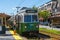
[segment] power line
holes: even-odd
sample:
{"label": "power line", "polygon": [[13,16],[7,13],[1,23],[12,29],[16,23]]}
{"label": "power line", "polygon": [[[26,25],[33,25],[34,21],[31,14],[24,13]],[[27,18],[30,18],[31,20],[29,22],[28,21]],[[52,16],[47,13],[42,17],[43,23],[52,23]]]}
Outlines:
{"label": "power line", "polygon": [[[21,3],[18,4],[21,5],[27,0],[22,0]],[[34,4],[35,6],[35,1],[32,0]]]}
{"label": "power line", "polygon": [[18,5],[18,6],[23,4],[26,0],[22,0]]}
{"label": "power line", "polygon": [[43,5],[48,3],[52,1],[49,1],[41,5],[37,4],[40,6],[37,7],[43,6]]}

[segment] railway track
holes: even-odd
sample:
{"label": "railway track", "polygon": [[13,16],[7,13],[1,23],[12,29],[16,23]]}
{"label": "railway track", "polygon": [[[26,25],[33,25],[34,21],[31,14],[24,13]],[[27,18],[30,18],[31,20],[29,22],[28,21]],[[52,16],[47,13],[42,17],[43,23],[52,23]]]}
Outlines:
{"label": "railway track", "polygon": [[51,40],[60,40],[59,38],[52,37]]}
{"label": "railway track", "polygon": [[43,34],[40,33],[36,35],[39,35],[36,37],[28,36],[28,35],[22,38],[25,40],[46,40],[50,38],[50,36]]}
{"label": "railway track", "polygon": [[60,40],[60,35],[49,33],[44,31],[40,31],[40,33],[48,35],[51,37],[51,40]]}

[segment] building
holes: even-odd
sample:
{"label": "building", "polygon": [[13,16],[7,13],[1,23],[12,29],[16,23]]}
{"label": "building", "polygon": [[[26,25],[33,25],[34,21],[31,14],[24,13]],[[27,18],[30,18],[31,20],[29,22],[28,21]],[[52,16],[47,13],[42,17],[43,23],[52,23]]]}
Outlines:
{"label": "building", "polygon": [[37,9],[41,10],[47,10],[51,12],[51,5],[52,1],[50,1],[42,5]]}
{"label": "building", "polygon": [[39,10],[46,10],[50,11],[51,15],[50,17],[49,17],[51,22],[51,26],[58,27],[60,28],[60,0],[52,0],[47,3],[39,7]]}
{"label": "building", "polygon": [[53,14],[51,15],[59,14],[60,10],[60,5],[58,1],[56,0],[52,0],[42,5],[37,9],[42,10],[47,10],[51,13]]}
{"label": "building", "polygon": [[53,0],[52,7],[52,12],[53,16],[50,17],[52,26],[60,28],[60,0],[54,0],[56,1]]}
{"label": "building", "polygon": [[0,13],[0,25],[7,25],[8,24],[7,21],[10,17],[10,16],[4,13]]}
{"label": "building", "polygon": [[[41,11],[46,10],[50,12],[50,14],[52,9],[51,8],[52,4],[51,6],[52,2],[53,1],[50,1],[42,5],[38,8],[39,12],[41,9]],[[46,21],[42,20],[44,21],[40,21],[40,24],[47,25],[48,25],[48,20]],[[42,18],[41,17],[41,19],[42,19]]]}

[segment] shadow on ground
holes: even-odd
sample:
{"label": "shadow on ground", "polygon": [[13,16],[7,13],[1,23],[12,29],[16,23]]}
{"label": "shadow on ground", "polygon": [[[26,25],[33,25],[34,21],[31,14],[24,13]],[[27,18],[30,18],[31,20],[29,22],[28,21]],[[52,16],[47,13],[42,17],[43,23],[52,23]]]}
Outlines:
{"label": "shadow on ground", "polygon": [[44,35],[46,34],[39,33],[38,36],[40,38],[46,38],[44,39],[48,38],[52,38],[48,35]]}
{"label": "shadow on ground", "polygon": [[48,39],[52,37],[49,36],[44,34],[38,33],[40,34],[36,34],[36,36],[32,35],[31,36],[29,35],[23,35],[23,37],[26,37],[28,39],[34,39],[38,38],[41,39],[39,38]]}
{"label": "shadow on ground", "polygon": [[14,34],[0,34],[0,36],[12,36]]}

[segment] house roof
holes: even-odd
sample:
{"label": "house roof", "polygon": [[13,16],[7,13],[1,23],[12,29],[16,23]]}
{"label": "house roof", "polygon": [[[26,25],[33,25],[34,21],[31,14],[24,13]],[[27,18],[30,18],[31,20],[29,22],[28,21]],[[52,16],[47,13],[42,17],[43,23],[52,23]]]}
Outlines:
{"label": "house roof", "polygon": [[8,20],[11,16],[4,13],[0,13],[0,17],[1,17],[5,18],[5,16]]}

